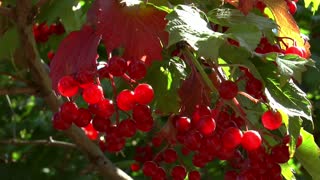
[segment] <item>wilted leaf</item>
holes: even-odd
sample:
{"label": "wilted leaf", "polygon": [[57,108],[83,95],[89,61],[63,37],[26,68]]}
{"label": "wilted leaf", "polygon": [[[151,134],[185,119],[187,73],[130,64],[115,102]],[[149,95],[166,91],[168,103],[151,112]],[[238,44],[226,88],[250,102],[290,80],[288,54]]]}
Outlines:
{"label": "wilted leaf", "polygon": [[85,69],[88,70],[96,70],[97,58],[98,56],[97,51],[97,47],[102,37],[94,33],[92,28],[88,26],[84,26],[81,31],[75,31],[70,33],[61,43],[50,65],[50,76],[52,80],[52,86],[54,90],[56,90],[58,81],[65,75],[73,74],[79,72],[77,71]]}

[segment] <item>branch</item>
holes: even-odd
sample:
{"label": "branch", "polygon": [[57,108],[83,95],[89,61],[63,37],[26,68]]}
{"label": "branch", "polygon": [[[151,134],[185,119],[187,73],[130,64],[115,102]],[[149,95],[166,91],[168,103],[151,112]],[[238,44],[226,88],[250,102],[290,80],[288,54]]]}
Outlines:
{"label": "branch", "polygon": [[29,87],[10,87],[8,88],[0,89],[0,96],[3,95],[9,95],[24,94],[33,95],[37,93],[38,92],[35,88]]}
{"label": "branch", "polygon": [[1,7],[0,5],[0,15],[10,17],[12,17],[13,13],[12,14],[12,9],[4,7]]}
{"label": "branch", "polygon": [[37,145],[50,146],[63,147],[72,148],[76,148],[78,147],[74,144],[66,142],[53,140],[51,136],[48,140],[30,140],[30,141],[14,139],[6,140],[0,140],[0,144],[3,145],[14,145],[18,146],[25,145]]}

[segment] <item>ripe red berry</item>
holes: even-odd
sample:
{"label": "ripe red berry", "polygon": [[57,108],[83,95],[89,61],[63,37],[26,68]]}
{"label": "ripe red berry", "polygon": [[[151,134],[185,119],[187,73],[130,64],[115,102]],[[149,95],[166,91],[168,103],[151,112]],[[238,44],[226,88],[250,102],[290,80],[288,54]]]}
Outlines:
{"label": "ripe red berry", "polygon": [[209,106],[203,105],[197,105],[192,115],[192,122],[191,120],[192,126],[194,126],[195,127],[198,123],[202,117],[207,116],[211,116],[212,114]]}
{"label": "ripe red berry", "polygon": [[176,161],[178,157],[178,156],[177,152],[173,149],[171,148],[166,149],[163,153],[163,157],[164,161],[168,163],[172,163]]}
{"label": "ripe red berry", "polygon": [[150,103],[153,100],[154,96],[154,91],[152,87],[148,84],[142,83],[144,84],[139,84],[134,90],[134,97],[136,102],[140,104],[144,104],[146,105]]}
{"label": "ripe red berry", "polygon": [[297,10],[297,6],[295,2],[291,0],[287,0],[287,2],[286,0],[287,4],[290,14],[294,15],[295,14]]}
{"label": "ripe red berry", "polygon": [[151,119],[148,119],[142,122],[137,122],[136,125],[137,129],[143,132],[149,132],[153,127],[154,122],[153,118],[149,118]]}
{"label": "ripe red berry", "polygon": [[94,79],[95,73],[91,71],[87,70],[82,70],[76,74],[76,80],[78,81],[81,88],[85,88],[90,85],[94,83]]}
{"label": "ripe red berry", "polygon": [[128,111],[132,109],[133,109],[134,106],[136,102],[135,99],[134,92],[126,89],[122,91],[118,94],[118,95],[116,99],[117,105],[119,108],[120,109],[124,111]]}
{"label": "ripe red berry", "polygon": [[79,108],[78,113],[78,118],[73,122],[79,127],[83,127],[87,126],[90,122],[92,117],[90,111],[84,108]]}
{"label": "ripe red berry", "polygon": [[127,70],[127,63],[123,58],[116,56],[112,57],[111,57],[108,62],[108,69],[109,73],[113,75],[114,76],[122,76]]}
{"label": "ripe red berry", "polygon": [[68,121],[64,121],[63,118],[62,120],[59,112],[57,114],[56,112],[52,118],[53,127],[58,130],[65,130],[69,128],[71,128],[69,127],[73,124],[72,123]]}
{"label": "ripe red berry", "polygon": [[96,84],[90,84],[84,89],[83,90],[82,96],[84,100],[85,101],[89,104],[95,104],[104,99],[104,97],[103,90],[101,86]]}
{"label": "ripe red berry", "polygon": [[130,119],[125,119],[120,122],[118,128],[119,126],[119,135],[120,135],[127,138],[133,137],[135,134],[137,129],[136,128],[136,124],[134,120]]}
{"label": "ripe red berry", "polygon": [[285,50],[285,54],[294,54],[299,56],[305,58],[306,56],[305,50],[301,47],[293,46],[290,47]]}
{"label": "ripe red berry", "polygon": [[110,119],[104,117],[96,116],[95,116],[92,121],[92,124],[95,130],[96,129],[98,131],[102,132],[106,132],[110,127],[111,121],[110,123]]}
{"label": "ripe red berry", "polygon": [[188,179],[191,180],[200,180],[201,179],[201,175],[200,175],[199,171],[190,171],[188,174]]}
{"label": "ripe red berry", "polygon": [[216,127],[216,123],[214,119],[210,116],[205,116],[201,118],[197,126],[198,131],[202,134],[202,135],[207,136],[211,135],[214,131]]}
{"label": "ripe red berry", "polygon": [[234,98],[234,96],[235,98],[238,92],[238,87],[236,83],[232,81],[228,81],[230,80],[226,81],[225,81],[221,83],[218,89],[220,97],[224,99],[230,100]]}
{"label": "ripe red berry", "polygon": [[244,131],[241,143],[243,148],[247,150],[247,151],[251,151],[259,148],[262,142],[262,140],[260,135],[257,131],[251,130],[249,130],[245,132]]}
{"label": "ripe red berry", "polygon": [[78,117],[78,109],[77,105],[73,102],[64,102],[60,107],[60,115],[61,119],[64,119],[62,120],[67,121],[71,123],[75,121]]}
{"label": "ripe red berry", "polygon": [[285,145],[284,145],[281,144],[276,146],[271,149],[271,157],[274,162],[281,163],[286,163],[290,158],[289,147]]}
{"label": "ripe red berry", "polygon": [[142,61],[133,61],[129,64],[128,69],[128,74],[130,77],[131,78],[135,80],[139,80],[145,77],[147,72],[147,69],[145,65]]}
{"label": "ripe red berry", "polygon": [[243,134],[242,133],[240,129],[233,127],[229,127],[231,128],[226,129],[222,137],[223,146],[226,148],[232,149],[236,148],[239,144],[241,144]]}
{"label": "ripe red berry", "polygon": [[63,96],[67,97],[71,97],[77,94],[79,87],[79,83],[71,76],[65,76],[61,78],[58,83],[58,92]]}
{"label": "ripe red berry", "polygon": [[107,99],[104,99],[95,104],[90,104],[89,107],[90,112],[98,116],[103,117],[107,117],[107,118],[112,116],[115,111],[114,109],[114,105],[112,101],[112,100],[105,98]]}
{"label": "ripe red berry", "polygon": [[140,170],[140,164],[138,163],[132,163],[130,166],[131,171],[135,172]]}
{"label": "ripe red berry", "polygon": [[98,132],[96,131],[91,123],[88,124],[88,125],[82,128],[84,131],[87,137],[92,140],[96,140],[98,137]]}
{"label": "ripe red berry", "polygon": [[279,128],[281,126],[282,122],[282,117],[280,112],[279,111],[275,112],[271,111],[273,110],[269,110],[267,111],[263,114],[261,118],[263,126],[267,129],[271,130],[275,130]]}
{"label": "ripe red berry", "polygon": [[138,123],[136,124],[140,124],[146,121],[147,121],[152,118],[151,110],[149,106],[145,105],[142,105],[138,104],[136,105],[135,105],[133,109],[132,114],[133,119]]}
{"label": "ripe red berry", "polygon": [[142,170],[145,176],[153,176],[156,172],[157,167],[158,167],[156,163],[152,161],[148,161],[144,163],[143,166]]}
{"label": "ripe red berry", "polygon": [[259,98],[259,96],[260,96],[263,89],[262,90],[263,86],[263,85],[261,81],[253,77],[251,79],[250,77],[246,83],[246,87],[245,88],[247,93],[250,93],[248,94],[255,96],[253,97]]}
{"label": "ripe red berry", "polygon": [[175,125],[176,129],[180,132],[186,132],[191,129],[191,122],[190,118],[186,117],[177,117],[175,120]]}
{"label": "ripe red berry", "polygon": [[183,166],[177,165],[179,166],[175,166],[171,171],[171,175],[173,178],[173,180],[184,180],[187,174],[185,167]]}

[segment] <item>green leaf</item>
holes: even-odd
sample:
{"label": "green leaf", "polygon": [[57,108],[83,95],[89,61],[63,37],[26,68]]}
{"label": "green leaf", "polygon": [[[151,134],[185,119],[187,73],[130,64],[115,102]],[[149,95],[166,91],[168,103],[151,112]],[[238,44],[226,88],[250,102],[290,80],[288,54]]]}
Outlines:
{"label": "green leaf", "polygon": [[311,9],[313,13],[314,15],[315,13],[318,9],[320,4],[320,0],[304,0],[305,8],[308,8],[312,2],[312,6]]}
{"label": "green leaf", "polygon": [[178,89],[180,86],[181,81],[185,79],[187,75],[186,70],[186,65],[183,61],[178,58],[172,58],[172,59],[161,61],[163,62],[154,62],[150,68],[148,69],[148,73],[145,79],[145,81],[149,83],[153,88],[155,92],[155,96],[154,105],[161,113],[165,114],[174,113],[178,113],[180,106],[180,99],[178,93]]}
{"label": "green leaf", "polygon": [[265,78],[266,88],[265,93],[267,97],[270,102],[270,106],[275,109],[281,109],[291,117],[297,116],[298,117],[303,117],[307,119],[308,120],[312,121],[311,110],[311,104],[307,98],[305,93],[296,85],[294,84],[292,80],[289,80],[284,86],[280,86],[280,82],[276,80],[271,78],[267,74],[262,76]]}
{"label": "green leaf", "polygon": [[296,117],[290,117],[289,120],[288,129],[290,137],[290,141],[289,148],[290,156],[293,156],[295,152],[296,148],[296,145],[297,139],[300,134],[300,132],[303,120],[299,117],[295,116]]}
{"label": "green leaf", "polygon": [[212,58],[217,59],[220,47],[225,40],[225,35],[221,33],[215,32],[210,29],[208,22],[203,19],[200,10],[194,7],[184,6],[186,5],[180,5],[175,8],[174,11],[167,15],[166,18],[168,22],[166,29],[167,32],[169,32],[169,41],[168,46],[175,44],[182,41],[186,41],[194,50],[198,51],[199,55],[208,58]]}
{"label": "green leaf", "polygon": [[315,180],[320,180],[320,156],[320,152],[319,148],[315,142],[314,139],[313,135],[309,133],[302,129],[301,132],[301,134],[303,138],[303,142],[300,147],[296,150],[295,156],[299,161],[302,165],[308,172],[313,178]]}
{"label": "green leaf", "polygon": [[[240,26],[244,27],[247,26],[251,29],[253,25],[254,26],[262,32],[266,37],[271,38],[273,37],[273,34],[272,29],[276,29],[277,27],[276,23],[268,18],[256,15],[252,13],[247,14],[249,15],[244,15],[242,12],[237,9],[219,8],[221,9],[217,9],[211,10],[208,14],[208,16],[209,20],[216,24],[217,24],[231,28],[235,27]],[[249,30],[248,35],[250,35],[250,31]]]}
{"label": "green leaf", "polygon": [[17,30],[14,28],[10,28],[12,29],[7,30],[5,34],[4,35],[0,37],[0,59],[3,58],[8,58],[12,56],[15,50],[19,43],[19,38]]}
{"label": "green leaf", "polygon": [[284,178],[288,180],[296,180],[295,175],[294,177],[293,171],[291,167],[288,163],[282,163],[284,164],[280,164],[281,168],[281,173]]}
{"label": "green leaf", "polygon": [[262,33],[256,25],[250,24],[238,24],[228,29],[226,33],[230,34],[231,37],[236,40],[240,43],[240,46],[244,47],[249,50],[252,51],[256,48],[259,43],[262,36]]}
{"label": "green leaf", "polygon": [[288,78],[290,78],[292,77],[300,83],[302,82],[302,73],[307,70],[306,66],[314,66],[314,62],[310,60],[306,60],[294,55],[287,55],[285,56],[281,55],[277,55],[274,59],[278,66],[277,66],[279,70],[280,74]]}

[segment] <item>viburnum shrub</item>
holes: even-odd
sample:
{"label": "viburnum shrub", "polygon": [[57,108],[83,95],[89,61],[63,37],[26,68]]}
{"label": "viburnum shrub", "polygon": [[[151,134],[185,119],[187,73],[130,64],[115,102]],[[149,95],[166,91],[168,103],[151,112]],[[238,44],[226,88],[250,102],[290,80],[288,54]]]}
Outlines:
{"label": "viburnum shrub", "polygon": [[[261,0],[251,1],[224,1],[220,4],[203,1],[193,1],[190,5],[178,4],[174,6],[165,3],[160,5],[137,1],[95,0],[87,14],[87,23],[79,31],[71,32],[61,43],[50,65],[51,71],[52,85],[57,94],[64,97],[65,102],[53,117],[53,125],[55,129],[62,130],[68,129],[72,124],[83,128],[90,139],[96,139],[102,151],[114,153],[134,147],[127,145],[134,141],[136,145],[135,162],[128,168],[135,172],[140,170],[144,175],[153,179],[196,180],[210,178],[210,172],[204,169],[212,166],[223,172],[224,179],[289,179],[293,177],[288,160],[295,157],[314,178],[316,173],[310,164],[319,164],[317,149],[310,134],[303,129],[302,120],[312,122],[311,105],[305,93],[295,84],[301,82],[301,75],[307,65],[312,65],[308,41],[302,38],[299,29],[292,16],[296,11],[295,1],[288,0],[284,1]],[[106,58],[101,58],[95,49],[103,43],[107,54]],[[221,169],[220,160],[225,162]]]}

